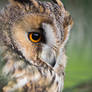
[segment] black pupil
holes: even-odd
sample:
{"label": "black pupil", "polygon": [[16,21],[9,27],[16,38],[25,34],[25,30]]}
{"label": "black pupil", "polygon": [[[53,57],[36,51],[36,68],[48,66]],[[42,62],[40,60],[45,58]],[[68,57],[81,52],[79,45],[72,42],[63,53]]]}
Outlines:
{"label": "black pupil", "polygon": [[35,32],[33,33],[32,34],[32,39],[34,40],[38,40],[40,38],[40,34]]}

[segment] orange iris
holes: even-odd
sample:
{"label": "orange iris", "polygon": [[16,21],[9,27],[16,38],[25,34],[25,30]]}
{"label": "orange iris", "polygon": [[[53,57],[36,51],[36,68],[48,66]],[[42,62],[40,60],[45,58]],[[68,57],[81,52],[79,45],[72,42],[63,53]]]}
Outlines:
{"label": "orange iris", "polygon": [[41,41],[41,34],[37,32],[30,32],[28,35],[29,40],[30,40],[35,43],[37,43]]}

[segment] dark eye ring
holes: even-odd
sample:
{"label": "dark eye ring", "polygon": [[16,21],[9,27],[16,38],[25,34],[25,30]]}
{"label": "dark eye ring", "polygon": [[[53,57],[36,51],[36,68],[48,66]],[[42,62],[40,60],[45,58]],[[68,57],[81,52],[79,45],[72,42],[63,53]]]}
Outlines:
{"label": "dark eye ring", "polygon": [[33,41],[31,42],[37,43],[41,41],[41,34],[37,32],[29,32],[28,35],[29,40]]}

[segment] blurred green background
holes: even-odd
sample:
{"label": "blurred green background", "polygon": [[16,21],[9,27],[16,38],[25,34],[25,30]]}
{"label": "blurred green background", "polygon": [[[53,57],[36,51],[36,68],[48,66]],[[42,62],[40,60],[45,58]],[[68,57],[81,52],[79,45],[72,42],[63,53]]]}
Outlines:
{"label": "blurred green background", "polygon": [[72,31],[71,29],[70,39],[67,46],[68,64],[67,62],[66,72],[64,92],[92,92],[92,55],[91,57],[92,53],[92,0],[62,0],[62,1],[64,4],[66,9],[69,11],[73,18],[74,24]]}
{"label": "blurred green background", "polygon": [[[69,11],[73,18],[74,24],[72,29],[70,33],[70,36],[69,41],[67,45],[67,52],[68,60],[66,70],[65,82],[64,91],[62,92],[92,92],[92,55],[91,57],[92,53],[92,36],[91,38],[92,34],[92,0],[62,0],[62,1],[64,4],[65,8]],[[5,5],[6,1],[7,0],[0,0],[0,8]]]}

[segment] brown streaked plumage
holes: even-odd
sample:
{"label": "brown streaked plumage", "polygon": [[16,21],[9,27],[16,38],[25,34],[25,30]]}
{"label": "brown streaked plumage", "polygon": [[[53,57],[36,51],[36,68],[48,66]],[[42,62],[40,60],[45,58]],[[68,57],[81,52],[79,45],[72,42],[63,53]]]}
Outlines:
{"label": "brown streaked plumage", "polygon": [[[32,0],[10,0],[10,4],[9,4],[2,9],[0,13],[0,56],[2,57],[2,61],[0,61],[1,69],[1,75],[2,81],[5,80],[2,85],[0,89],[4,92],[61,92],[63,88],[64,80],[64,71],[66,63],[65,46],[68,39],[69,31],[71,29],[72,25],[72,19],[68,12],[65,10],[63,5],[61,1],[59,0],[52,0],[53,2],[42,1]],[[30,40],[29,38],[29,34],[31,34],[32,38]],[[42,38],[41,39],[37,41],[33,41],[39,39],[40,36]],[[1,84],[1,79],[0,82]]]}

